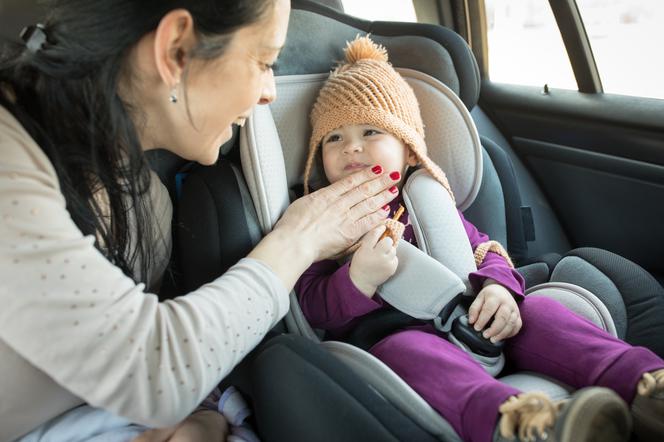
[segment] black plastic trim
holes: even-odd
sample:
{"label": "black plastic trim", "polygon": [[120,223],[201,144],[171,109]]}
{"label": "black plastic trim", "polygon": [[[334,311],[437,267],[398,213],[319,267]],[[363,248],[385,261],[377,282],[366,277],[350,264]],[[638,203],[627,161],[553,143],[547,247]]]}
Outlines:
{"label": "black plastic trim", "polygon": [[585,28],[577,6],[575,0],[550,0],[549,2],[553,13],[556,20],[574,72],[579,90],[580,92],[589,93],[601,93],[603,90],[599,74]]}

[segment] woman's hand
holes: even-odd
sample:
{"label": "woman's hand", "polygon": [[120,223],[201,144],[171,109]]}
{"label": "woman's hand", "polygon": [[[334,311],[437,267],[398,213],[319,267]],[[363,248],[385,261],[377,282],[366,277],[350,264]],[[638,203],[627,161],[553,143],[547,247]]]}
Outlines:
{"label": "woman's hand", "polygon": [[178,425],[166,428],[150,430],[135,438],[132,442],[201,442],[214,441],[221,442],[225,441],[228,434],[228,424],[222,414],[212,410],[201,410],[193,413]]}
{"label": "woman's hand", "polygon": [[398,191],[395,185],[400,179],[399,171],[383,175],[381,166],[362,170],[331,185],[298,199],[286,211],[274,229],[284,229],[297,236],[314,251],[314,262],[337,254],[349,247],[367,232],[381,223],[389,213],[382,208],[397,196]]}
{"label": "woman's hand", "polygon": [[396,255],[396,248],[391,238],[387,237],[379,241],[379,239],[385,230],[385,226],[380,226],[370,231],[362,238],[359,249],[352,256],[350,267],[349,276],[354,285],[366,296],[370,298],[375,294],[378,286],[384,282],[395,273],[398,265],[398,259]]}
{"label": "woman's hand", "polygon": [[492,280],[487,280],[478,295],[469,308],[469,323],[478,331],[482,330],[489,322],[493,317],[493,321],[488,329],[483,332],[484,338],[490,338],[491,342],[496,342],[516,335],[522,327],[522,322],[517,304],[511,293],[503,286]]}
{"label": "woman's hand", "polygon": [[376,166],[355,173],[327,187],[299,199],[290,205],[271,233],[266,236],[248,256],[261,261],[268,265],[283,282],[287,289],[291,289],[297,279],[312,262],[331,257],[341,252],[353,244],[367,232],[382,223],[389,213],[383,207],[398,195],[398,190],[395,185],[401,177],[399,172],[383,173],[382,168]]}

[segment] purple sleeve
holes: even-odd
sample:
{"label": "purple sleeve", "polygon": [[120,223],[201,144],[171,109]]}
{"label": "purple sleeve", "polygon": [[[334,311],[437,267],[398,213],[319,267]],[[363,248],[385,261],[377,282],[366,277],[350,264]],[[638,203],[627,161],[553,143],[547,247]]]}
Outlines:
{"label": "purple sleeve", "polygon": [[327,260],[315,263],[306,270],[296,283],[295,288],[303,313],[312,327],[328,330],[334,330],[342,327],[354,319],[382,307],[382,302],[377,294],[370,299],[357,289],[351,280],[349,274],[349,262],[339,267],[335,261]]}
{"label": "purple sleeve", "polygon": [[[522,299],[525,288],[525,283],[523,278],[515,269],[511,268],[505,259],[501,256],[493,252],[488,252],[483,262],[478,266],[478,270],[469,274],[469,280],[476,293],[480,291],[485,280],[489,278],[494,280],[508,289],[514,294],[518,302]],[[460,216],[473,250],[480,244],[490,240],[489,236],[479,231],[471,222],[467,221],[459,210],[459,216]]]}

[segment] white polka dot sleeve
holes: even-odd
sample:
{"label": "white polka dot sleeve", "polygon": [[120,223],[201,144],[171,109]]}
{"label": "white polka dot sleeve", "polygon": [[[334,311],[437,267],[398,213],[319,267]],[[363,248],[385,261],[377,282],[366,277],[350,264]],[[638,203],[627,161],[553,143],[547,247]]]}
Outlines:
{"label": "white polka dot sleeve", "polygon": [[[261,339],[288,310],[288,292],[278,277],[262,262],[245,258],[218,279],[183,297],[161,303],[110,263],[95,249],[92,238],[83,236],[70,218],[53,167],[44,154],[5,110],[0,108],[0,318],[0,338],[19,355],[68,390],[92,405],[104,408],[142,424],[160,426],[172,424],[184,418]],[[12,375],[3,371],[0,357],[0,375]]]}

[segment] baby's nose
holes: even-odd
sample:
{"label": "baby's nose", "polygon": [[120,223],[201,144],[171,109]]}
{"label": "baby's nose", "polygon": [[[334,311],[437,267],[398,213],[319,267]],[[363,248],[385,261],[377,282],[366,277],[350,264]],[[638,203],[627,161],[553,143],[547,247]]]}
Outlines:
{"label": "baby's nose", "polygon": [[362,143],[356,140],[351,140],[347,142],[345,146],[345,150],[348,152],[357,152],[362,150]]}

